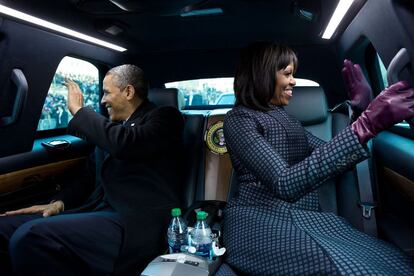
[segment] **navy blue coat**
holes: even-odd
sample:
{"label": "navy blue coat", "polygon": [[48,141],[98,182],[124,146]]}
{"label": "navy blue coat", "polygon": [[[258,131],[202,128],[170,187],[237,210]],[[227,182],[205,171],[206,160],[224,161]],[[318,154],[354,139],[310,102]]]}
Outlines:
{"label": "navy blue coat", "polygon": [[226,142],[239,183],[239,192],[229,203],[225,212],[224,229],[224,244],[227,248],[226,261],[239,272],[251,275],[301,275],[318,274],[342,275],[357,274],[365,275],[382,274],[393,275],[414,273],[414,271],[408,258],[392,246],[358,231],[343,219],[331,213],[319,212],[318,195],[317,189],[328,180],[347,170],[368,156],[367,152],[349,127],[345,129],[330,141],[326,143],[306,131],[295,118],[288,115],[282,107],[274,106],[267,112],[257,111],[239,106],[227,113],[224,123],[224,131]]}
{"label": "navy blue coat", "polygon": [[[83,108],[78,111],[68,125],[68,132],[94,144],[109,153],[102,165],[101,176],[101,189],[105,199],[121,216],[125,223],[123,247],[115,268],[118,275],[137,275],[137,270],[145,265],[160,252],[160,248],[167,246],[164,240],[166,229],[169,221],[171,208],[178,206],[180,202],[179,198],[181,186],[181,164],[180,160],[182,141],[183,119],[181,113],[173,107],[156,107],[152,102],[144,101],[123,125],[109,120],[89,108]],[[80,207],[79,211],[90,209],[97,205],[103,196],[97,189],[86,206]]]}

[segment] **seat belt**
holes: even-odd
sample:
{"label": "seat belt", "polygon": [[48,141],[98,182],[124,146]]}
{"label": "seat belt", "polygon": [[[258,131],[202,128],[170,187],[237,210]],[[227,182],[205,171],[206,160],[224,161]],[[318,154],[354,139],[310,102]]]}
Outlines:
{"label": "seat belt", "polygon": [[[363,229],[365,233],[375,237],[377,237],[377,228],[375,212],[376,202],[374,201],[373,192],[372,177],[370,168],[371,157],[361,162],[356,165],[356,170],[358,182],[359,194],[360,199],[358,204],[362,211],[362,217]],[[353,112],[351,106],[349,102],[347,102],[348,109],[348,113],[351,123]],[[368,141],[367,145],[369,152],[372,152],[372,141]]]}

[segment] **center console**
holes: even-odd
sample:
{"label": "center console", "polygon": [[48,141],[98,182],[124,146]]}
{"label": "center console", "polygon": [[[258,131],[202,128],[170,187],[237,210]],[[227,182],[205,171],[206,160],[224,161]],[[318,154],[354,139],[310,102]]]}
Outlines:
{"label": "center console", "polygon": [[173,254],[162,255],[157,257],[150,263],[148,265],[140,276],[203,276],[214,275],[214,273],[218,268],[220,266],[221,260],[220,258],[216,258],[212,260],[185,253],[177,253]]}

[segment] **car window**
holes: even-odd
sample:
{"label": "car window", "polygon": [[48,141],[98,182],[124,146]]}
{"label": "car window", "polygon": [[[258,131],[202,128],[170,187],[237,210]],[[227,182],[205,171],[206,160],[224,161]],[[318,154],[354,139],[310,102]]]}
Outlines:
{"label": "car window", "polygon": [[216,105],[231,105],[235,103],[235,97],[234,93],[224,93],[220,95],[216,103]]}
{"label": "car window", "polygon": [[94,110],[99,111],[99,98],[100,94],[99,85],[99,71],[97,67],[90,62],[76,58],[70,57],[64,57],[60,63],[54,76],[44,103],[40,120],[39,121],[37,130],[39,131],[53,129],[66,128],[69,121],[72,117],[67,107],[67,88],[63,85],[66,78],[71,79],[78,83],[84,95],[84,102],[85,106],[91,106]]}
{"label": "car window", "polygon": [[386,70],[385,66],[377,52],[376,57],[376,64],[378,67],[380,73],[381,89],[382,90],[387,87],[388,87],[387,72],[387,68]]}
{"label": "car window", "polygon": [[[177,88],[180,93],[180,106],[185,108],[201,106],[210,106],[233,105],[235,101],[235,96],[233,90],[233,84],[234,78],[230,77],[226,78],[214,78],[204,79],[188,80],[165,83],[165,88]],[[296,78],[296,86],[319,86],[318,83],[311,80]]]}
{"label": "car window", "polygon": [[205,106],[223,104],[225,103],[218,103],[221,95],[224,94],[233,94],[233,78],[210,78],[208,79],[202,79],[188,80],[166,83],[164,85],[168,88],[177,88],[180,92],[181,102],[181,106],[185,107],[196,106]]}

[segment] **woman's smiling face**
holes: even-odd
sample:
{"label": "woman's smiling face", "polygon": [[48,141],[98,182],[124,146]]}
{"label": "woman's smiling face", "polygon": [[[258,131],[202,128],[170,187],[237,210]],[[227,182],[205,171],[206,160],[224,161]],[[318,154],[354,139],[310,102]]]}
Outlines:
{"label": "woman's smiling face", "polygon": [[275,92],[271,101],[272,104],[285,106],[288,105],[290,100],[292,96],[293,87],[296,85],[296,80],[295,80],[293,75],[294,71],[294,64],[290,63],[288,66],[276,72],[276,83]]}

